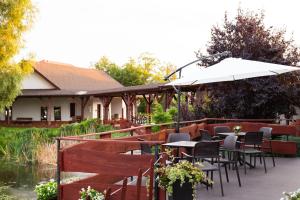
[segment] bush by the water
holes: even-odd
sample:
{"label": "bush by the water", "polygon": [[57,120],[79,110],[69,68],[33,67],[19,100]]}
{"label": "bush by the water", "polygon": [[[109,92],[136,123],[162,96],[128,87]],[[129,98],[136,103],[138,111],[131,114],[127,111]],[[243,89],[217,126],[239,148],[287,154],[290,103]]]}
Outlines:
{"label": "bush by the water", "polygon": [[55,137],[62,136],[68,136],[84,134],[94,132],[101,132],[111,130],[114,128],[109,125],[103,125],[99,123],[96,119],[91,119],[78,123],[64,125],[59,128],[6,128],[4,127],[0,128],[0,157],[11,160],[24,163],[27,162],[33,162],[37,161],[39,150],[43,148],[55,143]]}

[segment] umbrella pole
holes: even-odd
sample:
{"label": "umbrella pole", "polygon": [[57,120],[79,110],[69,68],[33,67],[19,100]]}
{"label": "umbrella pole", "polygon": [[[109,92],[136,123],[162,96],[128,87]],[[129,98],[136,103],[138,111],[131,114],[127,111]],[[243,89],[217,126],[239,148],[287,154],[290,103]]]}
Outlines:
{"label": "umbrella pole", "polygon": [[175,132],[178,133],[179,133],[180,126],[181,110],[181,91],[179,86],[177,89],[177,95],[178,95],[177,97],[178,107],[177,120]]}

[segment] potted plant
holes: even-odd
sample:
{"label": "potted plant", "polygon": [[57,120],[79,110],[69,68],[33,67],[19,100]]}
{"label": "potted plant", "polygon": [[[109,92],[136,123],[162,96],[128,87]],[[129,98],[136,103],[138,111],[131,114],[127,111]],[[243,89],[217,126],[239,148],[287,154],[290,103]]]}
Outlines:
{"label": "potted plant", "polygon": [[155,170],[158,176],[157,179],[159,186],[167,191],[169,196],[174,200],[191,200],[195,199],[195,188],[198,183],[203,182],[207,182],[212,183],[206,177],[205,173],[199,168],[200,164],[197,163],[193,165],[191,162],[186,161],[182,161],[172,165],[162,166],[158,166]]}
{"label": "potted plant", "polygon": [[241,131],[242,127],[238,125],[236,126],[234,126],[233,129],[234,132],[237,136]]}
{"label": "potted plant", "polygon": [[80,194],[80,199],[78,200],[104,200],[105,198],[104,194],[103,193],[91,188],[89,185],[87,189],[83,188],[81,189]]}
{"label": "potted plant", "polygon": [[282,192],[284,193],[282,194],[286,196],[280,199],[281,200],[300,200],[300,187],[297,191],[286,193],[288,192]]}

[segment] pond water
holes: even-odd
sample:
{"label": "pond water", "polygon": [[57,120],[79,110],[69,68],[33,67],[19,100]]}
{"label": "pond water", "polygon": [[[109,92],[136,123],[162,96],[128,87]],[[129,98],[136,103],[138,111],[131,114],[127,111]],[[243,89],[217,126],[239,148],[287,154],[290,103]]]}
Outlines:
{"label": "pond water", "polygon": [[34,191],[34,186],[43,181],[47,181],[55,177],[56,167],[52,165],[21,165],[10,161],[0,160],[0,182],[6,185],[10,186],[11,193],[17,197],[17,199],[24,200],[32,200],[36,198]]}

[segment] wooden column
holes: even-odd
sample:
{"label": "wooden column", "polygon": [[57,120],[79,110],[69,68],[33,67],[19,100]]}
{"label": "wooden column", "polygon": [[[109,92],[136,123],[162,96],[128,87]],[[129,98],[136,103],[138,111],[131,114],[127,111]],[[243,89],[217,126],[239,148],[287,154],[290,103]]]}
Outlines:
{"label": "wooden column", "polygon": [[126,105],[126,119],[130,121],[132,121],[133,109],[133,104],[134,104],[136,100],[136,95],[134,94],[130,94],[126,93],[122,95],[122,98]]}
{"label": "wooden column", "polygon": [[146,106],[146,112],[149,114],[151,114],[151,105],[152,105],[155,98],[156,98],[156,94],[148,94],[148,96],[144,95],[143,96],[145,100],[147,105]]}
{"label": "wooden column", "polygon": [[85,120],[84,119],[84,110],[90,98],[91,97],[83,97],[79,98],[81,99],[81,121]]}
{"label": "wooden column", "polygon": [[175,94],[175,92],[173,91],[168,91],[170,92],[166,92],[165,95],[164,110],[165,111],[169,108],[173,98]]}
{"label": "wooden column", "polygon": [[195,96],[196,92],[194,91],[191,92],[190,101],[191,105],[194,106],[195,100]]}
{"label": "wooden column", "polygon": [[104,112],[103,116],[103,120],[104,122],[108,120],[109,118],[109,106],[112,100],[112,97],[100,97],[100,100],[103,106]]}

